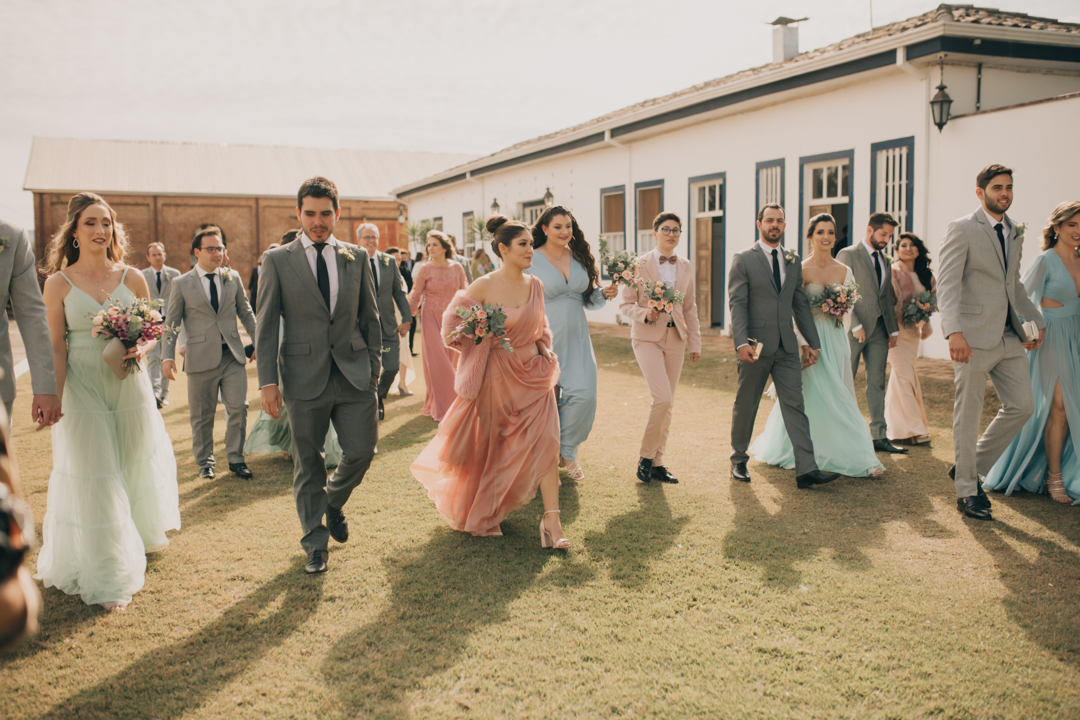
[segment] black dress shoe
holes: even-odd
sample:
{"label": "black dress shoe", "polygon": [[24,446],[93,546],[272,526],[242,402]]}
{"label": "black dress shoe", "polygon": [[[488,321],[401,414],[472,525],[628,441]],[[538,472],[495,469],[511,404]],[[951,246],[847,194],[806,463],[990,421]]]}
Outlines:
{"label": "black dress shoe", "polygon": [[751,476],[750,478],[746,465],[746,461],[742,462],[732,463],[731,472],[731,478],[744,482],[751,482]]}
{"label": "black dress shoe", "polygon": [[328,527],[331,537],[339,543],[345,543],[348,539],[348,525],[342,510],[328,506],[326,514],[327,527]]}
{"label": "black dress shoe", "polygon": [[958,498],[957,503],[958,511],[965,515],[974,519],[989,521],[993,519],[989,507],[984,503],[980,497],[976,495],[963,498]]}
{"label": "black dress shoe", "polygon": [[653,466],[651,470],[651,478],[665,483],[676,484],[679,482],[677,478],[670,473],[664,466]]}
{"label": "black dress shoe", "polygon": [[824,473],[819,470],[815,470],[811,472],[797,477],[797,487],[800,489],[807,489],[814,485],[825,484],[833,481],[841,476],[837,473]]}
{"label": "black dress shoe", "polygon": [[908,449],[899,447],[891,443],[888,439],[883,438],[873,441],[873,447],[876,452],[883,452],[895,454],[904,454],[908,453]]}
{"label": "black dress shoe", "polygon": [[384,400],[380,396],[378,399],[378,420],[381,421],[384,419],[385,415]]}
{"label": "black dress shoe", "polygon": [[[987,509],[991,508],[992,504],[988,496],[982,486],[983,476],[977,476],[977,496],[983,503]],[[955,482],[955,465],[950,468],[949,476]]]}
{"label": "black dress shoe", "polygon": [[200,468],[199,476],[200,478],[211,479],[215,479],[215,472],[214,467],[210,466]]}
{"label": "black dress shoe", "polygon": [[310,575],[326,573],[328,569],[327,564],[327,552],[324,550],[315,550],[309,554],[307,562],[304,567],[304,572]]}
{"label": "black dress shoe", "polygon": [[652,460],[647,458],[640,458],[637,468],[637,478],[643,482],[649,483],[652,477]]}
{"label": "black dress shoe", "polygon": [[164,401],[161,398],[157,397],[155,398],[156,402],[157,409],[162,409],[164,405]]}
{"label": "black dress shoe", "polygon": [[253,474],[246,464],[242,462],[236,464],[230,463],[229,468],[231,472],[242,479],[253,479]]}

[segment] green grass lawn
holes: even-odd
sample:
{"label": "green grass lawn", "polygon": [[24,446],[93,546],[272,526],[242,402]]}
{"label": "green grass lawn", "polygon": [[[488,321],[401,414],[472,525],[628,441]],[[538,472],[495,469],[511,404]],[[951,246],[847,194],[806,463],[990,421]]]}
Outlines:
{"label": "green grass lawn", "polygon": [[[680,485],[640,484],[633,476],[649,399],[627,340],[597,337],[601,398],[595,429],[580,455],[587,479],[562,485],[562,521],[575,547],[568,553],[539,549],[540,498],[503,522],[504,538],[477,538],[450,531],[407,467],[435,431],[435,423],[421,416],[423,384],[415,382],[416,397],[389,399],[376,462],[347,507],[352,536],[346,545],[332,544],[328,575],[305,577],[291,486],[291,466],[274,455],[248,458],[256,479],[199,480],[192,458],[183,381],[176,384],[163,414],[177,452],[183,525],[168,550],[149,561],[145,587],[124,614],[110,614],[53,590],[44,591],[46,611],[40,635],[0,664],[0,716],[7,718],[337,718],[672,717],[747,718],[1080,718],[1080,509],[1054,504],[1044,496],[993,497],[996,522],[982,523],[959,516],[947,471],[951,464],[951,384],[925,381],[934,442],[905,456],[882,458],[888,472],[877,479],[844,479],[810,491],[797,491],[792,473],[751,463],[751,485],[729,480],[729,432],[735,381],[734,355],[712,355],[684,368],[666,460]],[[48,434],[34,434],[27,422],[29,397],[17,400],[15,436],[24,492],[41,522],[52,451]],[[259,408],[251,370],[251,424]],[[759,429],[772,405],[763,401]]]}

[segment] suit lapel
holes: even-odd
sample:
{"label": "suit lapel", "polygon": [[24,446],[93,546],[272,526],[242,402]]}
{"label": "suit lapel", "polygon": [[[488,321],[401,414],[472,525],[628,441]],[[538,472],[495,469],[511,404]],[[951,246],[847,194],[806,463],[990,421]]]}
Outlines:
{"label": "suit lapel", "polygon": [[334,252],[336,260],[338,272],[338,291],[337,300],[332,317],[336,317],[342,309],[347,303],[347,298],[351,297],[351,293],[359,294],[359,289],[353,289],[353,277],[354,273],[348,271],[348,267],[357,261],[355,259],[351,262],[347,262],[341,253],[337,252],[337,248],[332,248]]}
{"label": "suit lapel", "polygon": [[[769,287],[779,296],[780,292],[776,288],[773,276],[771,261],[771,257],[763,250],[759,244],[755,243],[753,250],[760,259],[767,274]],[[778,261],[782,262],[786,261],[781,257],[782,253],[778,253]],[[782,283],[781,290],[784,288]],[[778,251],[781,249],[778,247]]]}
{"label": "suit lapel", "polygon": [[191,276],[191,280],[196,295],[205,306],[210,314],[215,314],[207,294],[201,283],[203,274],[200,267],[196,266]]}
{"label": "suit lapel", "polygon": [[990,240],[994,251],[1002,267],[1002,271],[1006,272],[1006,261],[995,229],[990,225],[988,220],[984,211],[981,209],[975,212],[974,217]]}
{"label": "suit lapel", "polygon": [[[320,308],[327,309],[315,278],[311,271],[303,244],[300,240],[290,243],[289,260],[289,266],[297,277],[301,285],[305,286],[318,301]],[[339,287],[340,285],[340,273],[339,275]]]}

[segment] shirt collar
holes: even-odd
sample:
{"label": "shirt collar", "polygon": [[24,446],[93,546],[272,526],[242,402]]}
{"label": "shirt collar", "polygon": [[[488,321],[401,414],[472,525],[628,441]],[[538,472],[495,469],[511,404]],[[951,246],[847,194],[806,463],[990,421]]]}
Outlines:
{"label": "shirt collar", "polygon": [[[300,239],[305,250],[312,247],[315,243],[307,236],[305,232],[301,232]],[[332,234],[327,242],[330,246],[336,247],[338,244],[336,239]]]}
{"label": "shirt collar", "polygon": [[[653,252],[655,252],[657,257],[657,261],[660,259],[658,258],[664,255],[661,252],[658,247],[654,248]],[[676,257],[676,253],[675,254],[674,250],[670,256],[663,256],[669,258],[668,262],[674,262],[674,258]]]}
{"label": "shirt collar", "polygon": [[770,246],[762,240],[758,239],[758,244],[759,246],[767,256],[771,257],[771,253],[774,249],[782,253],[783,251],[783,246],[779,244],[774,248]]}
{"label": "shirt collar", "polygon": [[[994,229],[995,225],[1000,221],[995,220],[986,210],[984,206],[980,208],[988,222],[991,229]],[[1001,222],[1003,226],[1003,232],[1007,234],[1011,228],[1007,218],[1003,212],[1003,214]]]}

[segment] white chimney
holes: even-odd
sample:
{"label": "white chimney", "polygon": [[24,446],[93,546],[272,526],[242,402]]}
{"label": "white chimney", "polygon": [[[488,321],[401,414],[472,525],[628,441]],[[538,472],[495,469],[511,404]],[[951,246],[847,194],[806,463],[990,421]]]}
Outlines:
{"label": "white chimney", "polygon": [[798,43],[798,28],[796,24],[809,18],[793,19],[781,16],[770,24],[774,26],[773,35],[773,63],[782,63],[792,59],[799,54]]}

